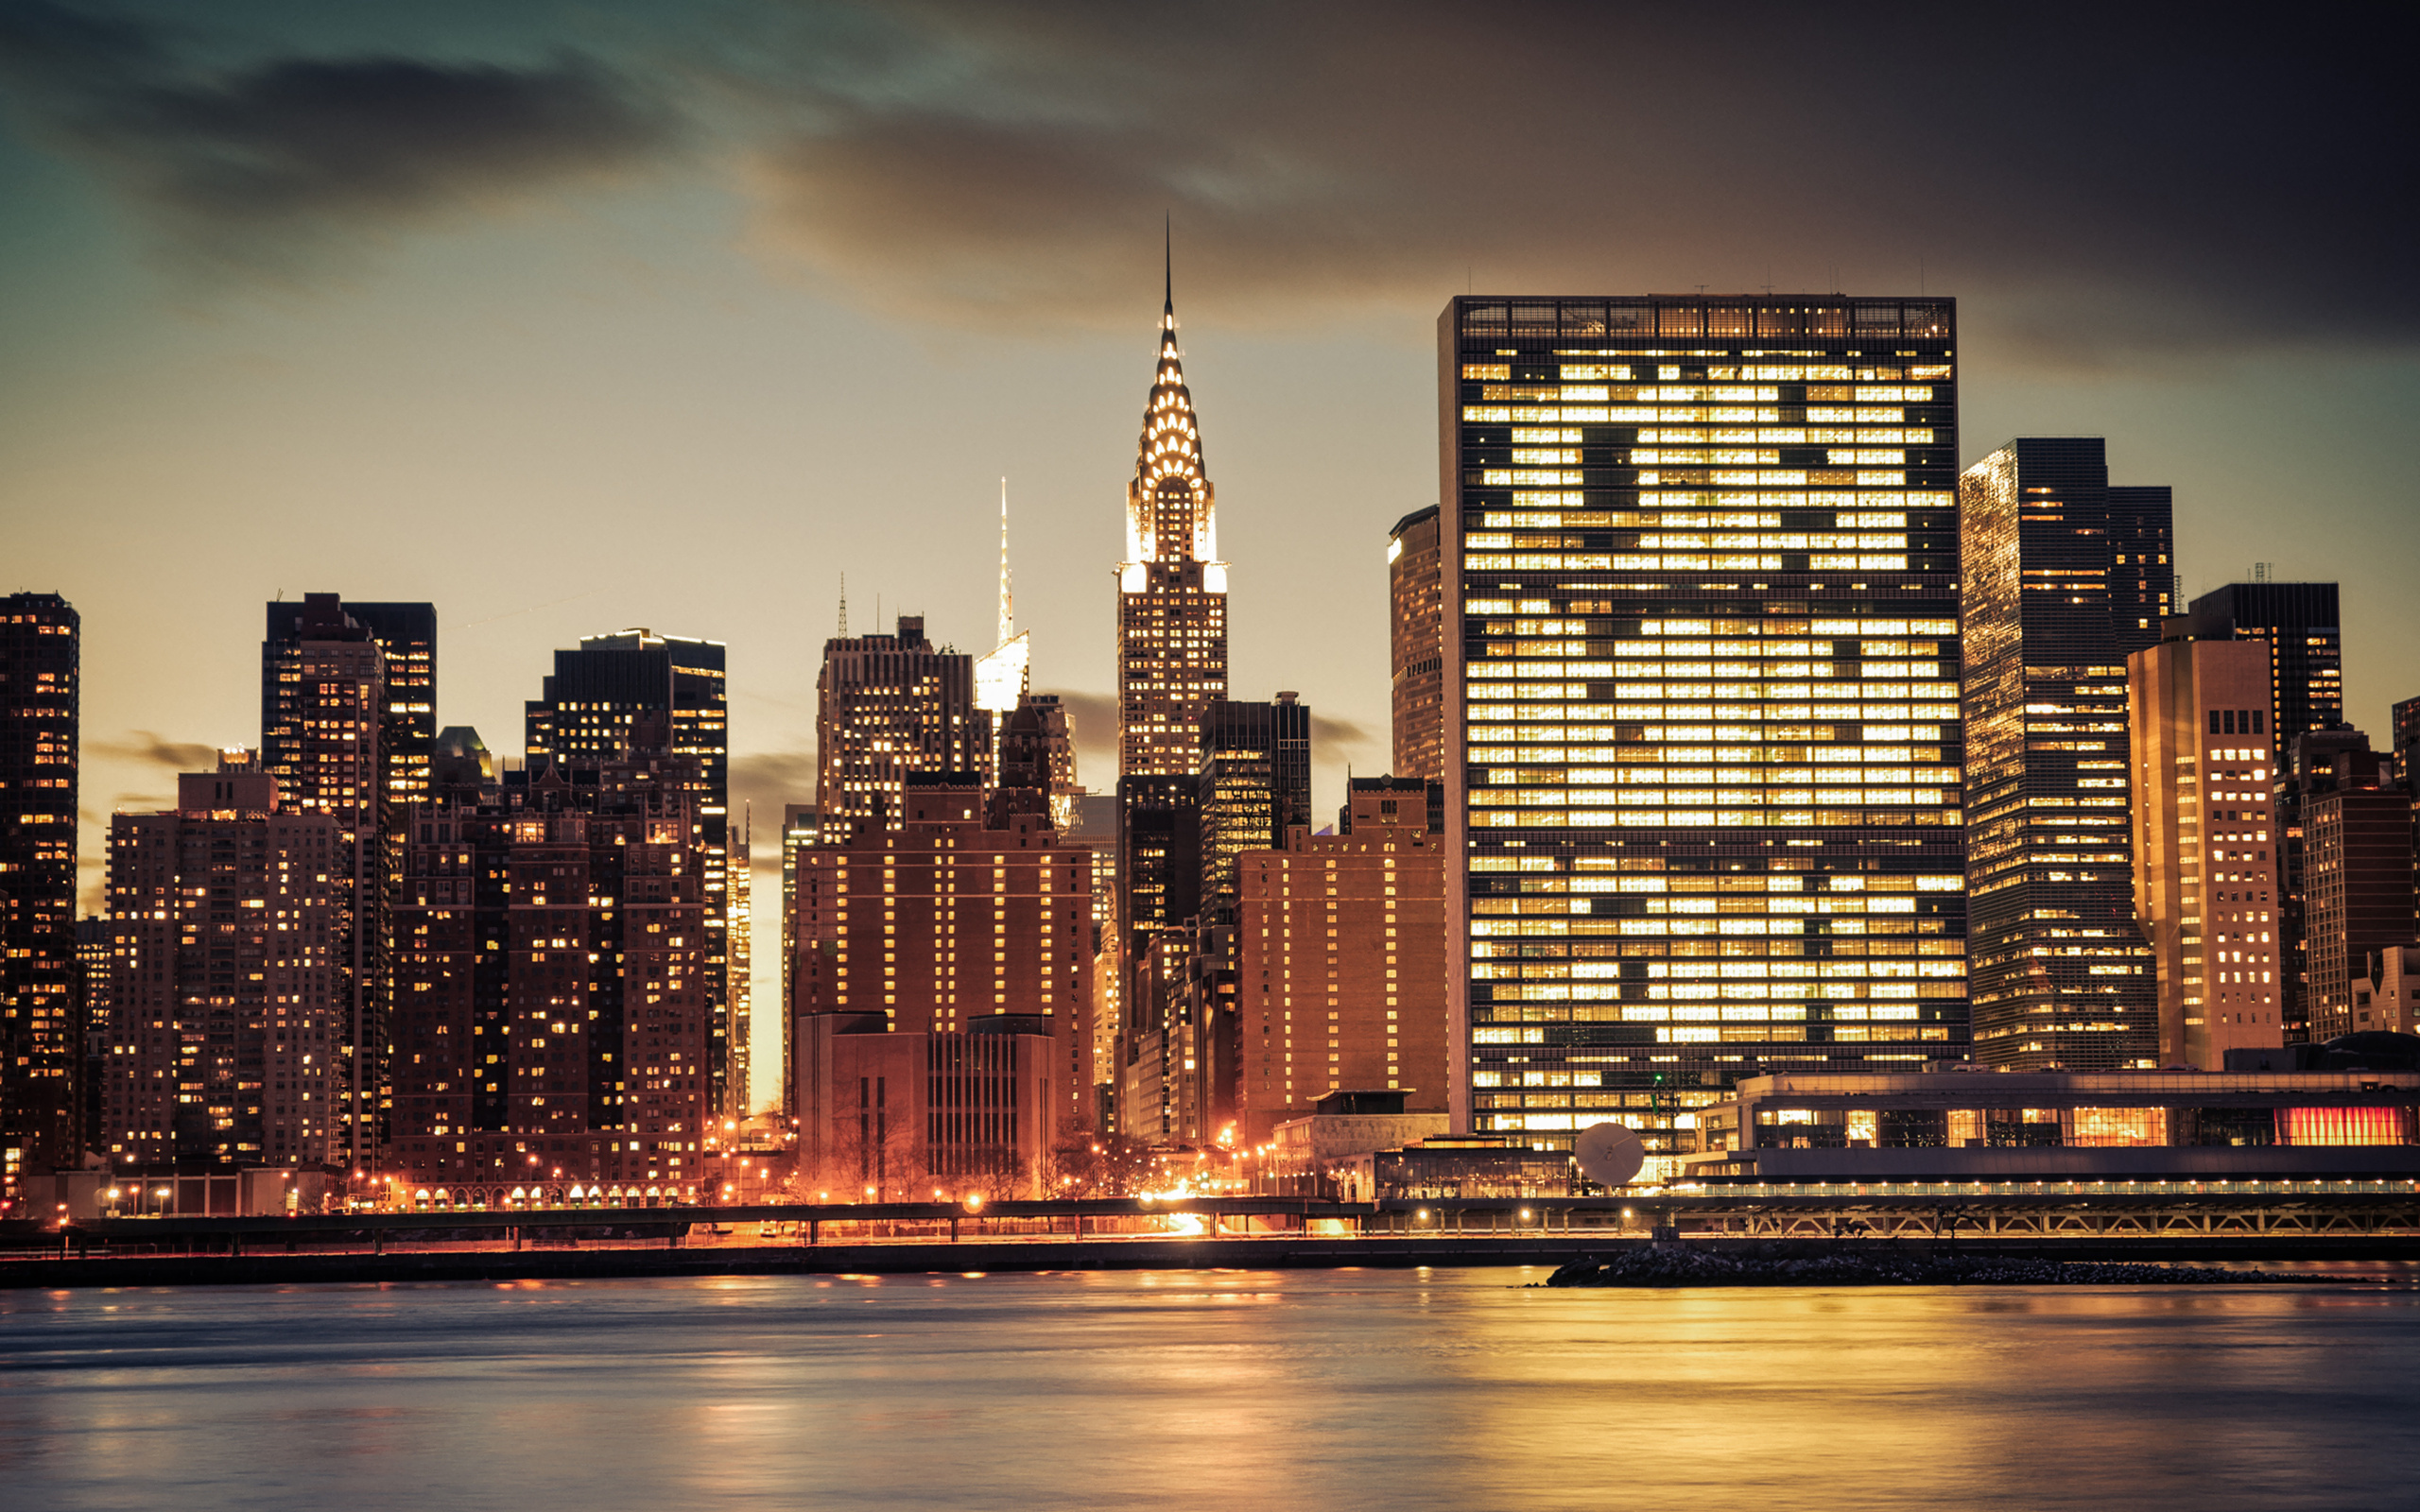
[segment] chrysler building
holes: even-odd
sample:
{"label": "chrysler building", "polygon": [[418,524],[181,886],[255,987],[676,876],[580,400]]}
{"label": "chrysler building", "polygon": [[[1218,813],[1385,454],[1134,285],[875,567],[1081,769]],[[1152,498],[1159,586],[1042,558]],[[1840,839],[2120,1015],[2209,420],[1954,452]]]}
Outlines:
{"label": "chrysler building", "polygon": [[1135,472],[1127,493],[1127,559],[1119,565],[1119,743],[1121,777],[1192,775],[1200,765],[1200,723],[1207,705],[1227,696],[1226,564],[1218,559],[1213,487],[1206,476],[1197,420],[1184,381],[1176,335],[1171,280],[1164,309],[1157,370],[1147,406]]}

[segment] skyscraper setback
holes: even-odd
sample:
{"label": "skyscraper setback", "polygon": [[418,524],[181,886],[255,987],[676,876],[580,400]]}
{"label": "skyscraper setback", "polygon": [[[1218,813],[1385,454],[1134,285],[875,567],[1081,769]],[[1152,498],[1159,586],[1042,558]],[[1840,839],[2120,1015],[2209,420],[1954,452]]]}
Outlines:
{"label": "skyscraper setback", "polygon": [[2149,949],[2134,918],[2125,657],[2158,641],[2161,619],[2171,612],[2172,530],[2168,489],[2110,487],[2101,438],[2018,438],[1983,458],[1961,477],[1964,611],[1969,941],[1975,1053],[1979,1060],[2019,1071],[2102,1071],[2157,1063],[2157,994]]}
{"label": "skyscraper setback", "polygon": [[1726,1079],[1762,1067],[1851,1068],[1964,1056],[1966,1045],[1956,469],[1955,307],[1950,301],[1793,297],[1456,298],[1440,319],[1447,814],[1448,942],[1457,1125],[1555,1145],[1618,1108],[1656,1153],[1688,1148],[1682,1116]]}

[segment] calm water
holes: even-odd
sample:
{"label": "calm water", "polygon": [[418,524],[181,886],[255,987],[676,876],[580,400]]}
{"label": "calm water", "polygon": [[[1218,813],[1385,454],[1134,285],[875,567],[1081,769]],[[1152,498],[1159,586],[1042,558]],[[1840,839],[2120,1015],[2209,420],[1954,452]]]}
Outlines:
{"label": "calm water", "polygon": [[0,1295],[0,1504],[9,1508],[373,1508],[868,1507],[1016,1508],[2397,1507],[2420,1503],[2420,1295],[2357,1289],[1542,1291],[1516,1288],[1543,1272],[1493,1270],[804,1279]]}

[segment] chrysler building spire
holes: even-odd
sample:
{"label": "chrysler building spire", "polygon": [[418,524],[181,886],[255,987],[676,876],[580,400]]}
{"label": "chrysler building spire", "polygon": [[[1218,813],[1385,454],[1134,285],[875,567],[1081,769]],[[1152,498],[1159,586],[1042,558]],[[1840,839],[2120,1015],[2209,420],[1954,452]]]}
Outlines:
{"label": "chrysler building spire", "polygon": [[1172,302],[1172,251],[1167,263],[1156,373],[1147,400],[1135,470],[1127,489],[1127,559],[1119,565],[1120,776],[1192,774],[1198,765],[1201,718],[1206,706],[1227,693],[1226,566],[1217,558],[1214,490],[1206,472],[1197,415],[1184,378]]}

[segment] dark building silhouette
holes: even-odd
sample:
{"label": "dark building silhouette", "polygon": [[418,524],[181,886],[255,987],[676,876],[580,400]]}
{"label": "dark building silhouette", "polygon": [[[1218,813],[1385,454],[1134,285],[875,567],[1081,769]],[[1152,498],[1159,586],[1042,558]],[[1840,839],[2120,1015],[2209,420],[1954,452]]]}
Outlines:
{"label": "dark building silhouette", "polygon": [[76,921],[80,689],[80,619],[74,608],[56,593],[19,593],[0,600],[0,1204],[15,1217],[23,1178],[78,1163],[82,1148],[85,1023],[79,1021]]}
{"label": "dark building silhouette", "polygon": [[2104,1071],[2157,1063],[2158,1001],[2151,951],[2135,920],[2126,657],[2158,642],[2162,618],[2172,613],[2172,522],[2169,489],[2110,487],[2101,438],[2017,438],[1980,460],[1960,479],[1964,599],[1969,987],[1976,1058],[2016,1071]]}

